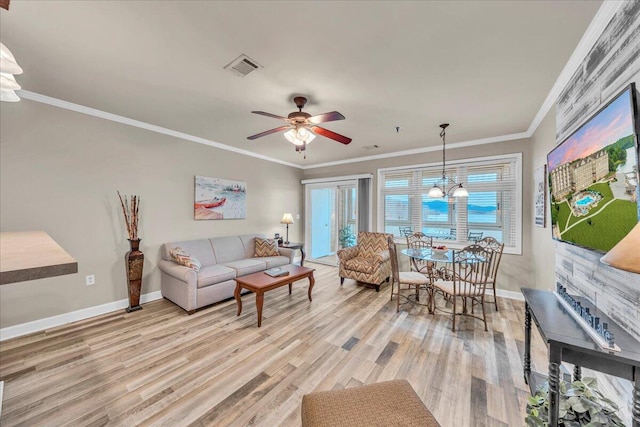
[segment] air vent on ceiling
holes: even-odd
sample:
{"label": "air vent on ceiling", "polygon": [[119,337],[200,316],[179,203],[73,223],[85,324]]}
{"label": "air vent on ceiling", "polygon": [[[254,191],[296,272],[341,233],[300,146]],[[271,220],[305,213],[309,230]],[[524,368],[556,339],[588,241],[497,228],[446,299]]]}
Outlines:
{"label": "air vent on ceiling", "polygon": [[229,71],[235,75],[241,77],[243,77],[256,70],[263,67],[252,59],[243,54],[224,67],[224,69]]}
{"label": "air vent on ceiling", "polygon": [[367,146],[363,146],[362,148],[366,150],[370,150],[379,148],[379,145],[369,145]]}

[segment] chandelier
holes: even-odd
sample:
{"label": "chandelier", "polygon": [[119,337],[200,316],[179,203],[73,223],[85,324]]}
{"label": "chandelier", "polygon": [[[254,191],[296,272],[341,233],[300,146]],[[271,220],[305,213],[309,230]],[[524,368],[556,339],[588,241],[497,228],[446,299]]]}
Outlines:
{"label": "chandelier", "polygon": [[[441,187],[435,183],[428,193],[430,198],[443,198],[453,192],[453,197],[468,197],[468,193],[461,183],[456,183],[453,179],[446,176],[445,169],[446,165],[445,154],[445,149],[446,129],[449,125],[447,122],[438,126],[442,129],[439,136],[442,138],[442,182]],[[445,191],[448,182],[453,185]]]}

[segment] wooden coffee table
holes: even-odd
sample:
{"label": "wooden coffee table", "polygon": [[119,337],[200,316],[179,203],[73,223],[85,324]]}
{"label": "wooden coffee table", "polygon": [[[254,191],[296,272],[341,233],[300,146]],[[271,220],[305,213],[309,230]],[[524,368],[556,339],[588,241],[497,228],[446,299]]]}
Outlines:
{"label": "wooden coffee table", "polygon": [[263,272],[259,272],[236,278],[235,298],[238,306],[237,317],[241,314],[242,309],[241,292],[243,288],[256,293],[256,303],[258,319],[258,327],[261,327],[262,315],[262,311],[265,292],[289,284],[289,295],[292,291],[292,283],[305,278],[309,278],[308,299],[312,301],[311,293],[315,282],[313,275],[315,269],[293,265],[281,267],[289,271],[289,275],[278,277],[272,277]]}

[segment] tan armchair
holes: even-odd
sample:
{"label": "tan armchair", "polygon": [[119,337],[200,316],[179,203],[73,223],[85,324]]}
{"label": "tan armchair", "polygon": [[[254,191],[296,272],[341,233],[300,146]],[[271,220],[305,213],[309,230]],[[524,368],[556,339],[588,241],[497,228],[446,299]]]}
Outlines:
{"label": "tan armchair", "polygon": [[365,232],[359,232],[358,237],[357,246],[342,249],[337,252],[339,260],[339,273],[341,286],[346,278],[353,279],[363,283],[373,285],[378,292],[381,284],[386,280],[387,282],[391,274],[391,263],[388,245],[388,238],[393,236],[385,233]]}

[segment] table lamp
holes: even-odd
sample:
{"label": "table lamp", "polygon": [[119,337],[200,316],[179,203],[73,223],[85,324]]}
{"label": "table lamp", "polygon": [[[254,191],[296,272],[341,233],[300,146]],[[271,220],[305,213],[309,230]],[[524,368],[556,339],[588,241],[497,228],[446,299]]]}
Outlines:
{"label": "table lamp", "polygon": [[285,213],[282,218],[280,223],[282,224],[286,224],[286,239],[284,243],[285,244],[289,244],[288,233],[289,224],[293,224],[294,223],[293,218],[291,213]]}

